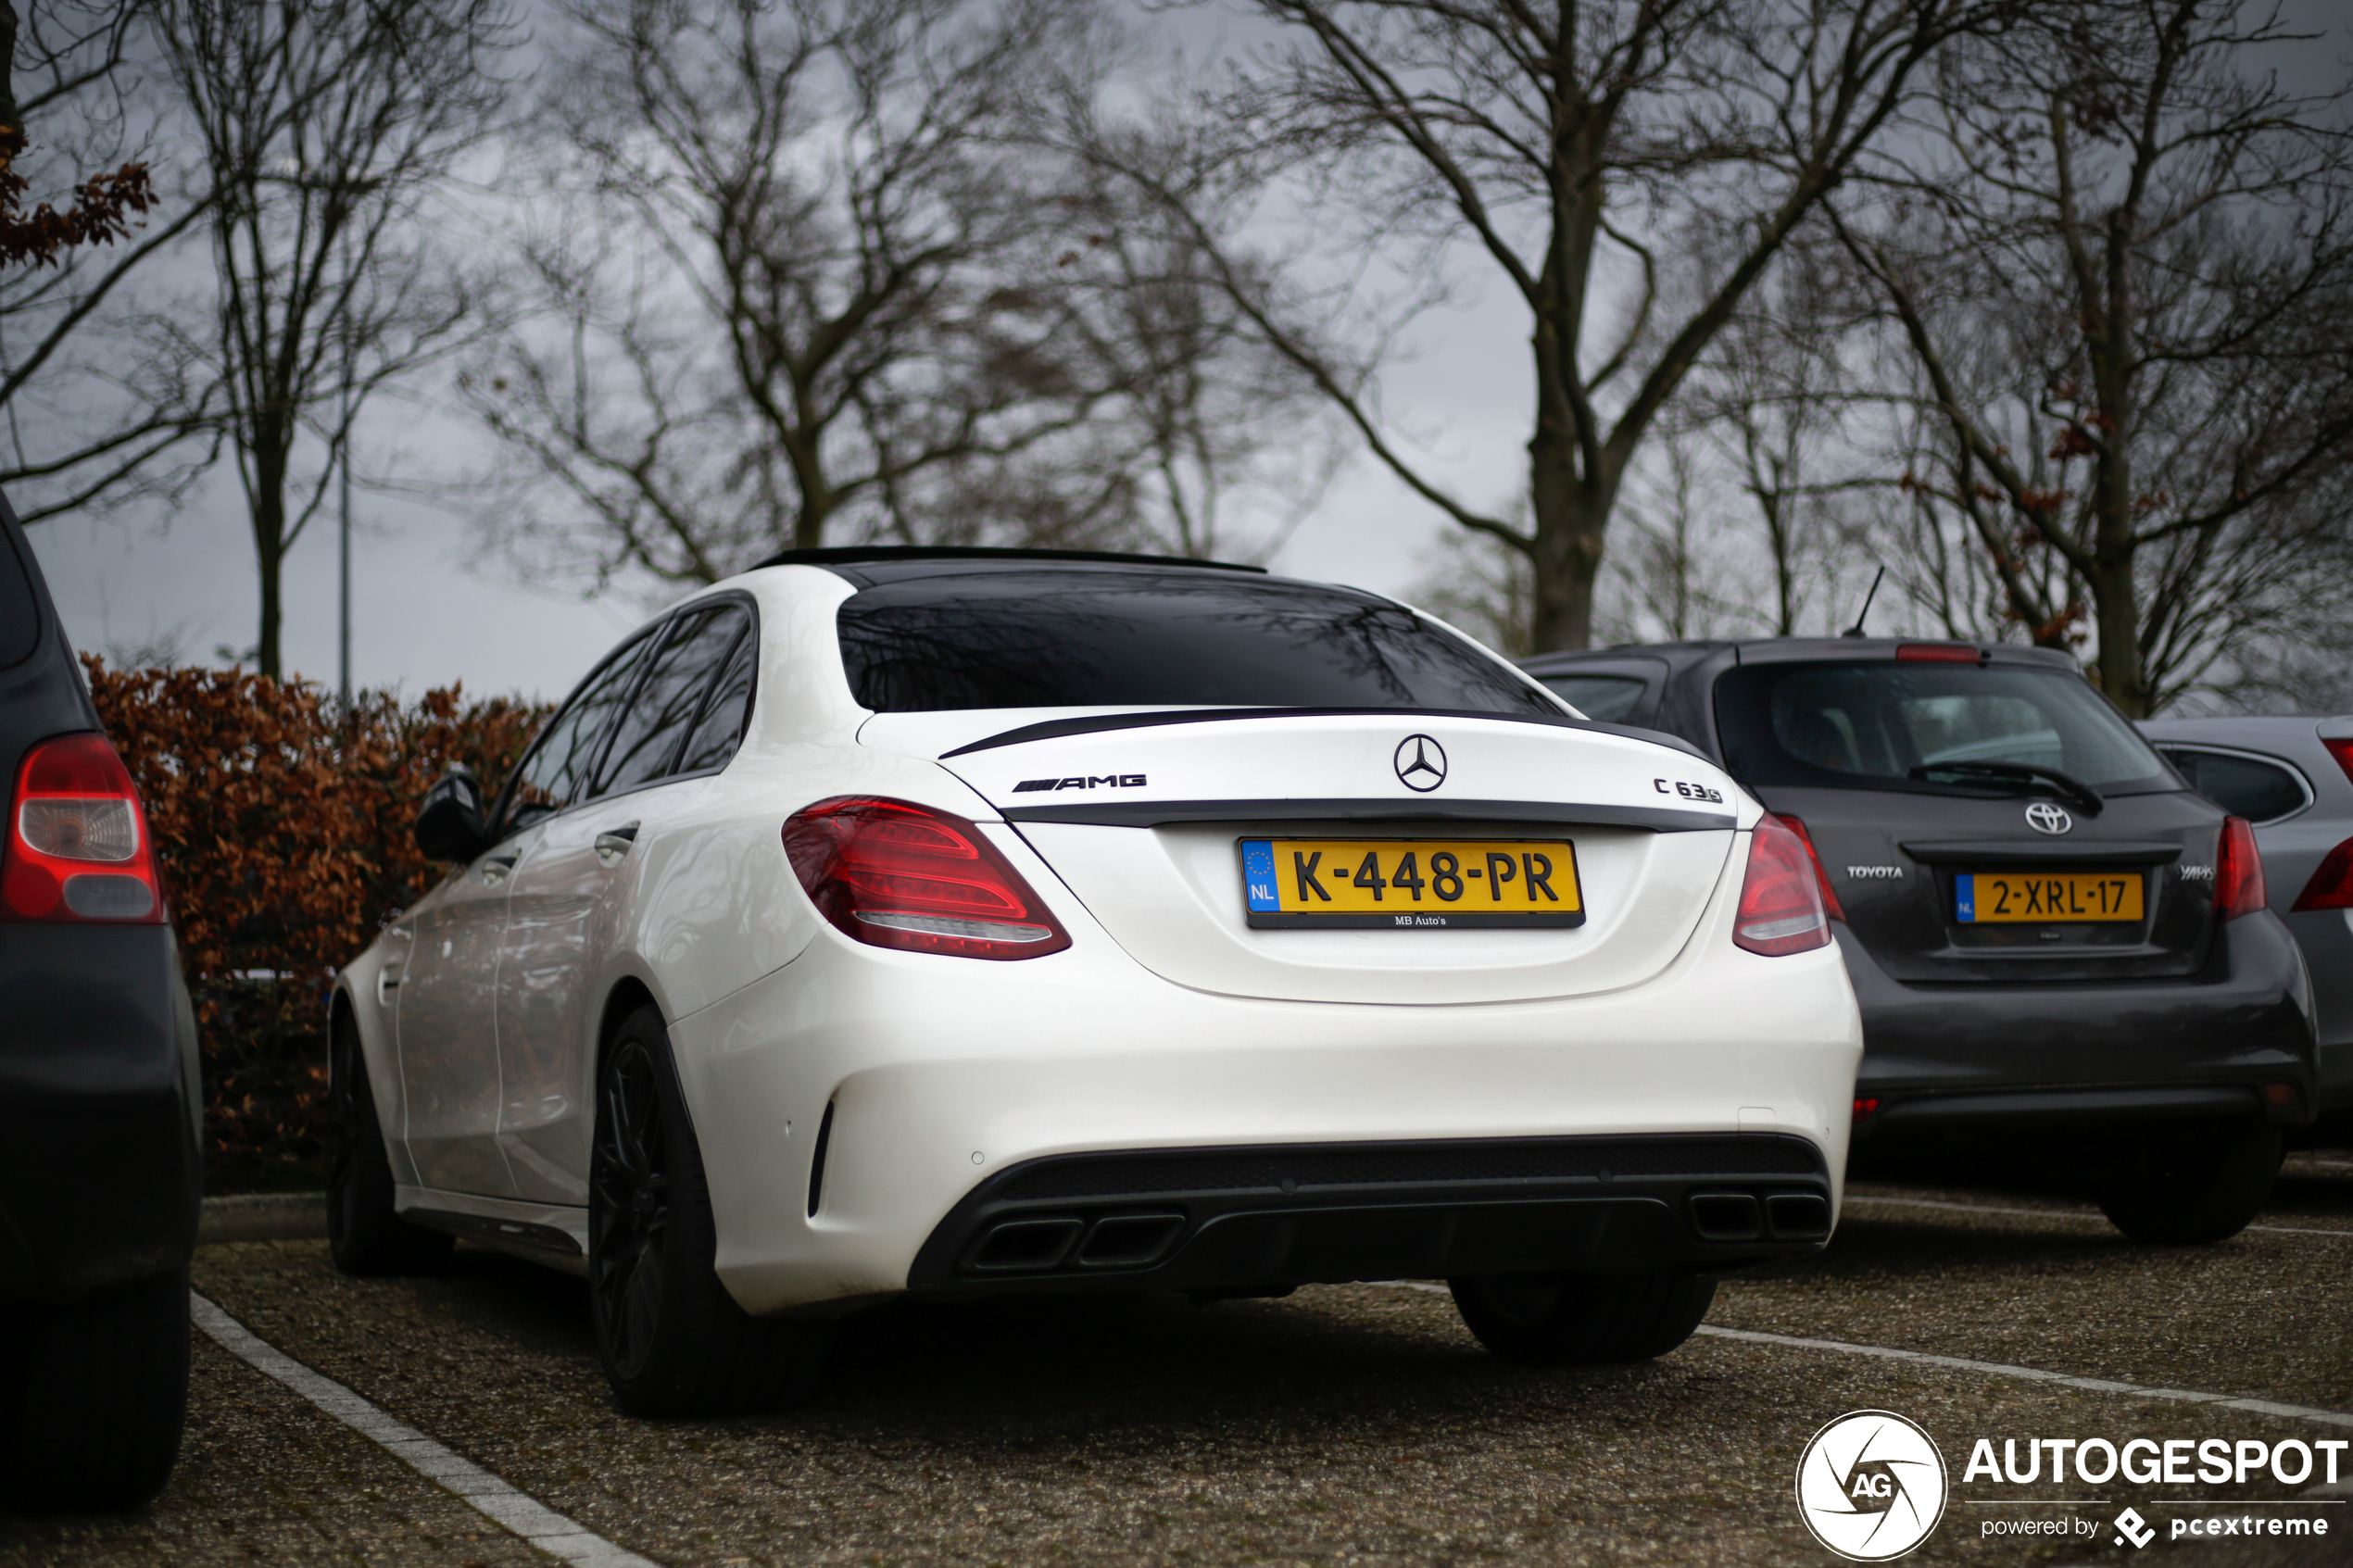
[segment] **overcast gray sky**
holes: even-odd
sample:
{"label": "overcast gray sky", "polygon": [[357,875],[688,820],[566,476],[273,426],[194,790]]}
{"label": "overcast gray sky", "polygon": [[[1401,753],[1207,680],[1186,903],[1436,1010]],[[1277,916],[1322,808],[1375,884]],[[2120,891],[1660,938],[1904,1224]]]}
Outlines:
{"label": "overcast gray sky", "polygon": [[[594,601],[534,587],[494,560],[477,560],[471,524],[422,503],[363,494],[357,506],[364,526],[354,541],[354,681],[364,686],[399,685],[411,693],[462,679],[469,691],[559,696],[659,600],[644,583],[622,585]],[[95,652],[170,638],[195,661],[253,643],[257,591],[241,496],[227,468],[175,518],[57,519],[30,531],[45,574],[76,644]],[[1529,408],[1525,314],[1498,290],[1473,286],[1456,307],[1424,320],[1384,388],[1388,406],[1466,502],[1499,508],[1523,487]],[[1445,522],[1385,474],[1360,461],[1343,472],[1271,563],[1281,571],[1402,594],[1417,576]],[[288,669],[332,684],[336,673],[336,534],[330,513],[299,539],[286,564],[284,644]],[[2345,0],[2303,0],[2286,10],[2329,34],[2325,44],[2284,51],[2278,66],[2293,86],[2323,87],[2353,50],[2353,6]],[[381,407],[379,439],[404,441],[422,477],[427,445],[438,459],[464,433],[438,425],[430,408]],[[1189,44],[1205,39],[1222,23],[1199,14],[1182,20]]]}

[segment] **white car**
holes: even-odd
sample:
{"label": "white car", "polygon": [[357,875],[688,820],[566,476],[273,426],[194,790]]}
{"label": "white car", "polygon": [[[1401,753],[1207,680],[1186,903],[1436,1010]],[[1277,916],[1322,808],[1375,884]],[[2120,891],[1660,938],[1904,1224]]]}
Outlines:
{"label": "white car", "polygon": [[494,802],[454,772],[427,797],[419,841],[459,868],[339,975],[333,1003],[332,1236],[337,1263],[356,1273],[422,1268],[458,1235],[585,1271],[603,1362],[622,1405],[637,1413],[708,1412],[772,1402],[808,1375],[832,1317],[903,1294],[949,1299],[1040,1291],[1279,1295],[1301,1283],[1442,1276],[1471,1329],[1498,1354],[1544,1363],[1647,1358],[1679,1345],[1702,1318],[1720,1270],[1818,1250],[1834,1224],[1862,1038],[1804,847],[1714,764],[1666,736],[1584,720],[1527,676],[1439,622],[1374,594],[1206,563],[1038,552],[872,548],[794,552],[692,596],[629,638],[571,696]]}

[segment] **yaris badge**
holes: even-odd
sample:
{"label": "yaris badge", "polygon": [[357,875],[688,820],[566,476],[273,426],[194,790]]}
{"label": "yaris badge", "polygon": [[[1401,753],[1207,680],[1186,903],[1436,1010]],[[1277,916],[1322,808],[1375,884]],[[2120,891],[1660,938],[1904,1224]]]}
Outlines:
{"label": "yaris badge", "polygon": [[1402,741],[1394,753],[1393,765],[1401,783],[1417,792],[1428,793],[1442,784],[1447,775],[1447,758],[1441,745],[1430,736],[1416,734]]}
{"label": "yaris badge", "polygon": [[2071,830],[2072,819],[2066,810],[2051,803],[2037,801],[2025,808],[2025,817],[2029,826],[2041,833],[2055,835],[2067,834]]}

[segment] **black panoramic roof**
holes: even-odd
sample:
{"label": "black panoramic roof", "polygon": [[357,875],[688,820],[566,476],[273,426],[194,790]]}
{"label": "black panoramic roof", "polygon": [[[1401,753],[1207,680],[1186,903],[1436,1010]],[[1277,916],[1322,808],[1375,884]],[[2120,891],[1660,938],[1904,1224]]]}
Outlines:
{"label": "black panoramic roof", "polygon": [[[803,564],[840,571],[846,568],[914,568],[881,574],[886,578],[933,574],[923,569],[963,571],[986,567],[1023,568],[1054,564],[1203,569],[1265,574],[1263,567],[1189,558],[1138,553],[985,546],[853,546],[782,551],[757,563],[753,569]],[[875,581],[875,572],[856,572],[856,581]]]}

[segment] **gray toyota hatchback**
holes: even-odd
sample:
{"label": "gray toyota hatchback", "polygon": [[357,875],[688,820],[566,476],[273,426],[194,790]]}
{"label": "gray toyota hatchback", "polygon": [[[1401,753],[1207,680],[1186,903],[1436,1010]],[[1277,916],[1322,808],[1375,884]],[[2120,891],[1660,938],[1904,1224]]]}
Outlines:
{"label": "gray toyota hatchback", "polygon": [[2008,646],[1849,637],[1636,646],[1527,659],[1528,670],[1590,717],[1670,732],[1712,756],[1807,841],[1863,1015],[1866,1043],[1854,1109],[1858,1163],[1973,1146],[2046,1159],[2060,1150],[2093,1181],[2106,1214],[2135,1239],[2182,1243],[2217,1240],[2239,1231],[2259,1210],[2282,1158],[2283,1132],[2311,1120],[2317,1107],[2310,984],[2296,946],[2268,903],[2249,824],[2202,797],[2093,689],[2064,653]]}

